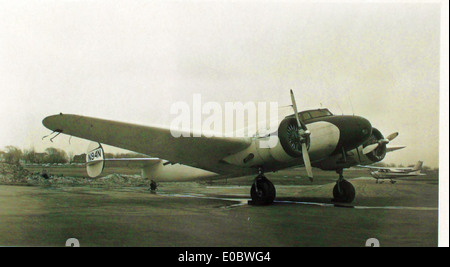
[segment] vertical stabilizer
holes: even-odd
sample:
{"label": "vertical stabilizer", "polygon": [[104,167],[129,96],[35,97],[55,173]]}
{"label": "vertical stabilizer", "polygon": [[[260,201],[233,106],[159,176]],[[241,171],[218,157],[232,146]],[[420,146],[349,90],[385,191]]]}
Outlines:
{"label": "vertical stabilizer", "polygon": [[99,176],[102,172],[104,168],[105,163],[104,162],[104,154],[103,149],[100,143],[92,142],[91,142],[88,148],[88,151],[86,155],[86,169],[89,176],[93,178]]}
{"label": "vertical stabilizer", "polygon": [[419,171],[421,170],[423,165],[423,161],[418,161],[415,166],[414,165],[413,171]]}

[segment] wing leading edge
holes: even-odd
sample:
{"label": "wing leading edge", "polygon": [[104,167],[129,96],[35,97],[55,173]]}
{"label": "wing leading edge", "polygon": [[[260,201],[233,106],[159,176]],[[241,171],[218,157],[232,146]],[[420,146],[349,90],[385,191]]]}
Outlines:
{"label": "wing leading edge", "polygon": [[206,170],[220,174],[226,174],[239,172],[231,166],[223,163],[220,161],[228,155],[238,152],[248,147],[251,143],[251,138],[206,137],[202,135],[201,137],[183,137],[175,138],[171,133],[170,129],[160,127],[146,126],[77,115],[67,114],[60,114],[47,117],[43,120],[43,125],[47,128],[51,130],[93,141],[141,153],[149,156],[167,160],[173,163],[178,163]]}

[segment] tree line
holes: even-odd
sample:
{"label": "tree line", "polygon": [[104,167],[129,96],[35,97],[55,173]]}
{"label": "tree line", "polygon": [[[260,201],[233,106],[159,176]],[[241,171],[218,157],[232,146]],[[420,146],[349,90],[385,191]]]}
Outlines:
{"label": "tree line", "polygon": [[26,149],[22,151],[20,148],[13,146],[6,146],[4,150],[0,150],[0,157],[1,161],[14,164],[21,163],[36,163],[40,164],[47,163],[68,163],[71,159],[68,154],[64,150],[51,147],[45,149],[45,152],[41,153],[35,151],[34,148]]}

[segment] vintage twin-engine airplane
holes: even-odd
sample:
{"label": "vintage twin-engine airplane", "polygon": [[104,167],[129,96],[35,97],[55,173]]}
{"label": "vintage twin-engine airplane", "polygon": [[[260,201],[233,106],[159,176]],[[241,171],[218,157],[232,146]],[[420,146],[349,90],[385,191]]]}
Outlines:
{"label": "vintage twin-engine airplane", "polygon": [[372,177],[376,179],[376,183],[378,184],[380,179],[381,180],[389,180],[393,185],[396,181],[392,179],[399,178],[405,178],[407,177],[422,176],[426,174],[421,173],[423,162],[419,160],[413,168],[391,168],[371,166],[360,166],[358,167],[364,168],[368,168]]}
{"label": "vintage twin-engine airplane", "polygon": [[386,144],[397,136],[397,133],[390,135],[385,139],[378,129],[373,128],[367,119],[357,116],[334,115],[327,109],[310,110],[298,112],[292,90],[291,97],[294,114],[284,118],[278,126],[277,145],[266,149],[259,145],[261,141],[267,141],[270,135],[250,137],[180,137],[176,138],[168,128],[144,126],[76,115],[62,114],[46,117],[43,121],[44,126],[56,132],[87,139],[99,143],[91,143],[87,156],[87,171],[90,177],[100,176],[106,160],[100,143],[102,143],[159,158],[126,159],[142,163],[142,176],[158,181],[188,181],[204,179],[216,179],[236,177],[253,174],[257,175],[251,188],[251,197],[254,204],[261,205],[271,204],[275,200],[276,192],[274,185],[263,174],[295,166],[304,166],[311,180],[313,176],[312,167],[336,171],[339,175],[333,194],[335,201],[349,203],[355,199],[355,190],[352,184],[344,179],[342,169],[361,164],[371,164],[382,160],[386,153],[403,147],[386,148]]}

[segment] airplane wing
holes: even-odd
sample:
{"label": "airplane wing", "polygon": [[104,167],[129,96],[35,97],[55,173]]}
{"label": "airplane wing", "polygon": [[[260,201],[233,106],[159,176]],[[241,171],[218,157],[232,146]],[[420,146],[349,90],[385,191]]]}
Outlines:
{"label": "airplane wing", "polygon": [[236,153],[248,147],[251,143],[251,138],[205,137],[184,137],[174,138],[170,130],[160,127],[145,126],[90,117],[60,113],[60,114],[47,117],[43,120],[43,125],[49,129],[54,131],[121,148],[158,158],[167,160],[173,163],[178,163],[206,170],[220,174],[224,174],[238,172],[231,165],[220,162],[223,158],[231,154]]}
{"label": "airplane wing", "polygon": [[369,166],[365,166],[359,165],[356,167],[362,168],[366,168],[372,170],[385,170],[391,172],[411,172],[414,170],[411,168],[393,168],[385,167]]}
{"label": "airplane wing", "polygon": [[364,168],[365,168],[373,170],[391,170],[392,168],[385,167],[369,166],[358,165],[355,167]]}

